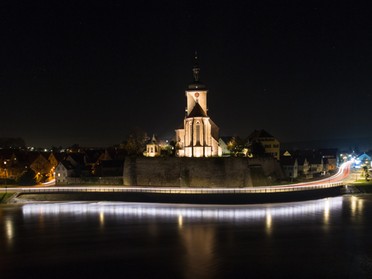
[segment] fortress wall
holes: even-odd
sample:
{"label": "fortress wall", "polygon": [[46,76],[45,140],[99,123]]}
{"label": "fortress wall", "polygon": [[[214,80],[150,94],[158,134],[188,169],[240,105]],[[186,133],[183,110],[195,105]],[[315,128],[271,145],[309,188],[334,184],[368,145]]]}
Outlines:
{"label": "fortress wall", "polygon": [[[123,178],[125,186],[144,186],[167,187],[249,187],[263,185],[266,183],[266,176],[275,173],[275,170],[279,170],[279,177],[281,172],[279,165],[276,161],[266,158],[259,161],[246,158],[191,158],[161,157],[153,158],[141,157],[133,158],[127,157],[124,164],[124,176]],[[254,178],[252,181],[251,169],[254,168]]]}
{"label": "fortress wall", "polygon": [[282,170],[279,163],[273,158],[253,158],[249,159],[249,163],[251,171],[252,182],[254,186],[268,186],[274,183],[276,179],[284,177]]}

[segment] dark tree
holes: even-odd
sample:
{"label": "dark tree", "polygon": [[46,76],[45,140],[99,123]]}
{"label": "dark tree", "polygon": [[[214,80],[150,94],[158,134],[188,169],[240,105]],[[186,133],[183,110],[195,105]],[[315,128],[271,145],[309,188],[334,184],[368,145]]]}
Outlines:
{"label": "dark tree", "polygon": [[132,129],[124,144],[125,148],[126,151],[128,155],[142,155],[145,149],[147,140],[148,140],[147,134],[141,129],[139,128],[135,128],[133,129]]}
{"label": "dark tree", "polygon": [[31,169],[26,170],[28,171],[23,172],[17,180],[17,184],[20,185],[25,186],[36,185],[36,176],[35,172]]}
{"label": "dark tree", "polygon": [[264,157],[265,155],[265,149],[261,142],[255,141],[251,143],[250,149],[253,156],[254,157]]}
{"label": "dark tree", "polygon": [[25,141],[21,138],[0,138],[0,148],[12,148],[21,149],[25,149],[26,147]]}
{"label": "dark tree", "polygon": [[239,156],[240,153],[241,155],[245,147],[246,141],[243,139],[237,136],[237,137],[230,138],[232,139],[227,143],[227,147],[230,152],[235,156]]}

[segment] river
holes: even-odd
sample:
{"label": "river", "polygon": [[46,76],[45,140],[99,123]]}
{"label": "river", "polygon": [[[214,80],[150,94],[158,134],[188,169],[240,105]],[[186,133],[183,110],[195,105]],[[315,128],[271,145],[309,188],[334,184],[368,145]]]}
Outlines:
{"label": "river", "polygon": [[0,278],[185,278],[372,278],[372,194],[338,197],[302,202],[238,206],[218,206],[153,204],[106,202],[74,202],[0,205]]}

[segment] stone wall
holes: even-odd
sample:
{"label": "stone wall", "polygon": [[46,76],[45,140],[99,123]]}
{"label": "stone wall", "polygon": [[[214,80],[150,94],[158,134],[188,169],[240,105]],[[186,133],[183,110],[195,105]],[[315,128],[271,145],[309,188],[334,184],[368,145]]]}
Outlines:
{"label": "stone wall", "polygon": [[133,158],[127,157],[124,164],[124,186],[131,186],[180,187],[250,187],[255,186],[270,185],[270,181],[283,176],[279,165],[276,160],[269,158],[259,159],[237,158],[226,158],[222,157],[216,158],[183,158],[167,157],[149,158],[141,157]]}
{"label": "stone wall", "polygon": [[56,183],[56,185],[123,185],[123,179],[120,175],[120,177],[68,177],[66,178],[66,182],[62,183],[63,182]]}

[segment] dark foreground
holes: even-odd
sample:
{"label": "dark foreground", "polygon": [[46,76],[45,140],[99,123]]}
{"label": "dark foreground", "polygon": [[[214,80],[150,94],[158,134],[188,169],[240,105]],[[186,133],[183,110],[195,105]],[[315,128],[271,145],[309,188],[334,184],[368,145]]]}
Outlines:
{"label": "dark foreground", "polygon": [[112,201],[135,202],[158,203],[170,203],[193,204],[247,204],[270,203],[300,201],[318,199],[328,197],[332,197],[341,195],[342,186],[337,187],[313,190],[272,193],[226,194],[177,194],[155,193],[145,192],[141,193],[135,192],[80,192],[70,192],[52,193],[40,192],[36,194],[24,193],[20,194],[16,197],[22,200],[37,201]]}
{"label": "dark foreground", "polygon": [[372,278],[372,195],[364,194],[301,202],[253,205],[232,205],[228,206],[206,205],[155,204],[108,202],[88,202],[36,203],[20,205],[0,205],[0,278],[199,278]]}

